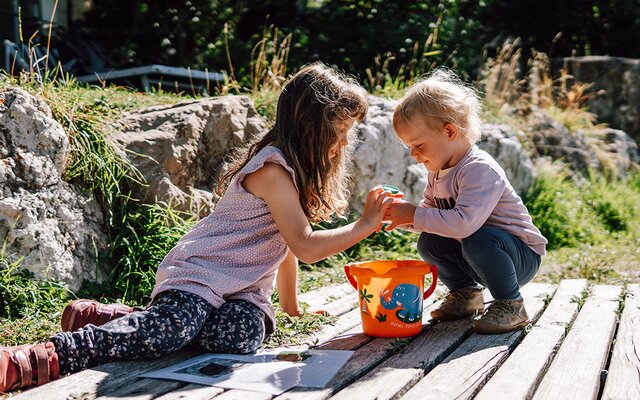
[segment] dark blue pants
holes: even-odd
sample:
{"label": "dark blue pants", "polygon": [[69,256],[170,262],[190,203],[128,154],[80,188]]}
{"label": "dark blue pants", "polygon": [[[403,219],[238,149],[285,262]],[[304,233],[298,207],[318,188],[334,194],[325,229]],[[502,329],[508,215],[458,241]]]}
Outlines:
{"label": "dark blue pants", "polygon": [[55,345],[59,360],[61,373],[75,372],[102,364],[118,360],[129,360],[141,358],[155,358],[175,351],[187,345],[191,345],[209,352],[232,353],[246,354],[256,350],[265,338],[264,312],[248,301],[234,300],[224,303],[218,310],[198,295],[176,290],[170,290],[159,294],[151,305],[142,311],[137,311],[99,326],[90,324],[74,332],[61,332],[49,338]]}
{"label": "dark blue pants", "polygon": [[453,291],[466,287],[475,286],[479,284],[488,288],[494,298],[498,300],[514,300],[521,297],[519,287],[530,281],[538,271],[542,258],[530,248],[520,239],[498,228],[483,226],[473,234],[460,242],[454,239],[427,233],[421,233],[418,242],[418,250],[423,259],[437,266],[440,279],[449,290]]}

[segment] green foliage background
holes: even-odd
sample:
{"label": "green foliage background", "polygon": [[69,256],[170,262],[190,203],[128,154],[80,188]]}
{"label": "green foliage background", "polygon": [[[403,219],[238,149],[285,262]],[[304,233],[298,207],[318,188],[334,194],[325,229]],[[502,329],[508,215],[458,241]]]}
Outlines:
{"label": "green foliage background", "polygon": [[[555,57],[575,55],[605,54],[627,57],[640,57],[640,0],[515,1],[501,0],[277,0],[252,1],[214,0],[100,0],[94,7],[77,33],[93,38],[105,46],[113,66],[139,65],[157,63],[213,70],[229,70],[225,47],[226,40],[238,76],[246,76],[252,47],[262,36],[265,29],[272,25],[293,36],[289,65],[293,70],[305,63],[319,59],[360,76],[364,80],[376,57],[394,57],[389,66],[392,76],[412,59],[414,46],[418,42],[420,55],[425,54],[424,43],[438,26],[435,50],[441,50],[439,54],[430,55],[428,60],[454,67],[462,73],[475,78],[485,52],[490,53],[507,38],[521,37],[524,48],[534,48]],[[228,28],[225,40],[225,23]]]}

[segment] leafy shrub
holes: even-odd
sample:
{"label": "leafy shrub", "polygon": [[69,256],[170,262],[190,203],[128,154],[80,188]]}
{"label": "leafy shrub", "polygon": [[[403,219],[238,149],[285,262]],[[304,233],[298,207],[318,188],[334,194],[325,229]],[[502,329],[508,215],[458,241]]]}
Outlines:
{"label": "leafy shrub", "polygon": [[587,190],[583,191],[586,202],[594,211],[606,229],[611,232],[627,232],[633,235],[638,225],[637,221],[640,216],[640,199],[639,192],[634,189],[634,181],[637,176],[633,174],[628,178],[627,182],[615,179],[610,180],[592,171],[587,182]]}
{"label": "leafy shrub", "polygon": [[534,223],[548,241],[548,249],[556,249],[562,247],[574,247],[584,241],[592,240],[591,235],[581,222],[585,218],[580,202],[580,193],[575,184],[559,174],[548,172],[544,172],[537,177],[529,191],[523,196],[523,200],[529,211]]}

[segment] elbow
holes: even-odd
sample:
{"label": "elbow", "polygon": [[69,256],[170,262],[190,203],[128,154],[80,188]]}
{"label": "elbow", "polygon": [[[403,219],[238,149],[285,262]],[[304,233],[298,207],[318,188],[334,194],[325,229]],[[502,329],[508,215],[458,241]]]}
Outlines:
{"label": "elbow", "polygon": [[299,254],[294,252],[294,253],[298,259],[302,262],[306,264],[312,264],[317,262],[323,259],[325,257],[322,257],[312,254],[312,252],[308,252],[304,251]]}
{"label": "elbow", "polygon": [[324,258],[318,253],[317,249],[305,246],[300,246],[296,248],[291,248],[291,250],[297,259],[302,262],[306,264],[312,264],[321,260]]}
{"label": "elbow", "polygon": [[469,224],[465,224],[457,233],[457,236],[463,238],[467,238],[471,236],[475,233],[481,228],[483,224],[473,223],[467,223]]}
{"label": "elbow", "polygon": [[327,257],[317,240],[313,237],[313,232],[309,232],[301,237],[294,243],[289,244],[290,249],[299,261],[308,264],[313,264]]}

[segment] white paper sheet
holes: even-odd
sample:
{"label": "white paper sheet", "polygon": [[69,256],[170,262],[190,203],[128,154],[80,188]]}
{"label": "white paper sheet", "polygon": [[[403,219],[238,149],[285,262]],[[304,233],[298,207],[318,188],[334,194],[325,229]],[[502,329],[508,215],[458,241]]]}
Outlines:
{"label": "white paper sheet", "polygon": [[141,375],[140,377],[177,380],[232,389],[239,389],[263,392],[278,395],[294,387],[312,387],[321,388],[325,386],[348,360],[353,351],[331,350],[307,350],[308,358],[301,361],[279,361],[275,360],[276,355],[283,351],[290,353],[291,349],[277,349],[248,355],[218,354],[205,354],[180,363],[175,365]]}

